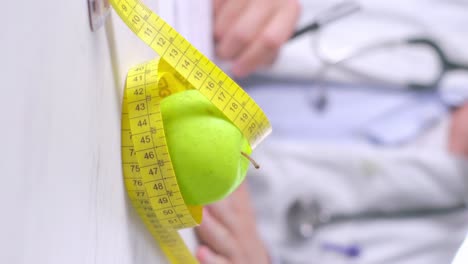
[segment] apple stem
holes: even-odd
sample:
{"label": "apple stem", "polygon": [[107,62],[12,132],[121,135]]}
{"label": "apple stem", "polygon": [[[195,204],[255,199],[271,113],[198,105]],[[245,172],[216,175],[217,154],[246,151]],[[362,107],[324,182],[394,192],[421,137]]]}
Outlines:
{"label": "apple stem", "polygon": [[249,160],[255,168],[255,169],[259,169],[260,167],[260,165],[252,158],[246,153],[241,151],[241,154]]}

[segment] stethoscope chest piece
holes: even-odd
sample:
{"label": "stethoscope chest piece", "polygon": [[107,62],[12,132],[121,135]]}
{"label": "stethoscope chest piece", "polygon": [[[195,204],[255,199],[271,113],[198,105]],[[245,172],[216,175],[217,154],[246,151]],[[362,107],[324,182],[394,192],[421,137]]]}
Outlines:
{"label": "stethoscope chest piece", "polygon": [[300,241],[308,239],[312,237],[319,226],[326,223],[330,220],[330,216],[327,210],[324,209],[317,200],[314,199],[298,198],[293,201],[287,210],[286,217],[286,221],[289,233],[295,241]]}

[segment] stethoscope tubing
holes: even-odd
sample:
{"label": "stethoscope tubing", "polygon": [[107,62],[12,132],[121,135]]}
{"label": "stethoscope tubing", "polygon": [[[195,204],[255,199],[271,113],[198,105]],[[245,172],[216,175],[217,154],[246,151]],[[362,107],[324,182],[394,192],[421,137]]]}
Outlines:
{"label": "stethoscope tubing", "polygon": [[[468,71],[468,64],[459,63],[451,60],[445,53],[438,43],[431,38],[429,34],[425,33],[418,36],[401,38],[401,39],[383,41],[355,48],[339,58],[331,60],[327,58],[319,52],[318,45],[315,45],[315,54],[323,65],[315,72],[315,78],[320,86],[318,90],[318,97],[313,101],[317,109],[323,110],[328,103],[325,81],[326,72],[332,68],[352,75],[369,84],[374,84],[380,89],[387,89],[404,88],[415,91],[423,91],[432,92],[437,90],[446,74],[453,71]],[[365,73],[346,64],[350,60],[378,49],[389,48],[407,45],[421,45],[427,47],[433,51],[439,62],[439,70],[434,79],[427,83],[409,82],[399,82],[383,77]],[[326,25],[355,13],[361,10],[361,6],[357,3],[353,1],[346,1],[337,4],[325,10],[317,16],[313,22],[301,28],[295,32],[289,40],[292,40],[309,32],[318,34],[320,30]],[[404,16],[400,18],[418,25],[422,27],[424,25]]]}
{"label": "stethoscope tubing", "polygon": [[[354,49],[338,59],[332,60],[326,58],[316,51],[317,56],[324,65],[325,68],[333,67],[354,75],[360,78],[379,83],[384,87],[393,86],[404,86],[411,90],[437,90],[441,82],[446,74],[452,71],[468,71],[468,66],[451,60],[437,43],[429,37],[425,36],[416,36],[414,37],[404,38],[397,40],[390,40],[363,46]],[[421,83],[411,82],[403,84],[394,82],[385,79],[370,75],[347,66],[345,63],[355,58],[379,49],[388,48],[394,48],[400,46],[407,46],[412,45],[425,46],[431,49],[437,57],[440,63],[440,69],[436,77],[430,82],[425,84]]]}
{"label": "stethoscope tubing", "polygon": [[[294,238],[298,241],[306,240],[312,238],[316,231],[323,227],[345,223],[386,220],[399,220],[415,218],[422,218],[433,217],[441,215],[446,215],[463,211],[468,212],[467,204],[464,202],[457,204],[444,207],[430,207],[389,211],[381,210],[377,210],[365,211],[348,214],[332,214],[315,203],[311,203],[297,198],[288,209],[286,216],[287,217],[286,222],[290,231]],[[309,232],[305,233],[301,231],[301,225],[310,225]]]}

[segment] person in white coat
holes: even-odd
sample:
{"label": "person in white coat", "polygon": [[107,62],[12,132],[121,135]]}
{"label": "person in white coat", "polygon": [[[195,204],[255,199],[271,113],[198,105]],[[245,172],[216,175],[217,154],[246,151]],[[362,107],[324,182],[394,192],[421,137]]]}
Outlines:
{"label": "person in white coat", "polygon": [[[300,127],[304,122],[300,120],[286,120],[277,109],[276,100],[285,100],[281,110],[294,112],[298,107],[301,96],[300,85],[281,84],[275,81],[273,85],[257,86],[249,91],[265,110],[275,126],[279,128],[279,136],[274,135],[257,149],[253,155],[262,163],[262,170],[250,173],[249,180],[251,190],[244,184],[228,198],[205,208],[203,221],[197,232],[201,244],[197,250],[197,257],[203,264],[248,263],[424,263],[445,263],[452,258],[466,233],[468,223],[466,210],[459,210],[458,204],[464,204],[467,198],[468,173],[465,160],[468,156],[468,104],[463,104],[441,116],[436,125],[426,133],[418,132],[418,138],[395,149],[371,143],[349,144],[349,137],[326,139],[308,127]],[[258,1],[220,0],[214,2],[214,30],[217,56],[231,62],[231,71],[235,77],[245,77],[260,68],[273,62],[281,48],[293,33],[300,12],[299,2],[292,0]],[[329,214],[353,215],[355,211],[381,210],[383,202],[388,213],[369,221],[353,220],[322,226],[313,236],[299,239],[292,238],[287,215],[293,202],[303,197],[330,206]],[[398,215],[391,212],[418,210],[422,208],[453,208],[458,210],[426,215]],[[271,93],[272,86],[285,87],[286,91]],[[345,108],[352,120],[354,113],[351,108]],[[344,130],[343,126],[334,124],[331,128]],[[403,125],[410,121],[400,119],[397,124]],[[371,101],[378,97],[361,97]],[[305,133],[307,138],[295,140]]]}

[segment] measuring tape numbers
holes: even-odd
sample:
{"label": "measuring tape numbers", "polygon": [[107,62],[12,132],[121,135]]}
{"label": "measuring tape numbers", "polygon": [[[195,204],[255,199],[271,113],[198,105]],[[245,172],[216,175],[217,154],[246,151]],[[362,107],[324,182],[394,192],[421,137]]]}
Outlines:
{"label": "measuring tape numbers", "polygon": [[137,0],[110,0],[111,4],[122,19],[134,33],[155,51],[161,57],[136,66],[129,70],[126,81],[122,110],[122,160],[125,185],[132,204],[170,262],[188,264],[197,262],[178,233],[177,229],[193,227],[201,223],[202,215],[202,206],[189,206],[184,202],[171,161],[166,140],[160,107],[161,100],[168,95],[190,89],[196,89],[213,103],[241,131],[254,149],[271,131],[270,123],[261,109],[239,85],[194,47],[175,30],[157,15]]}

